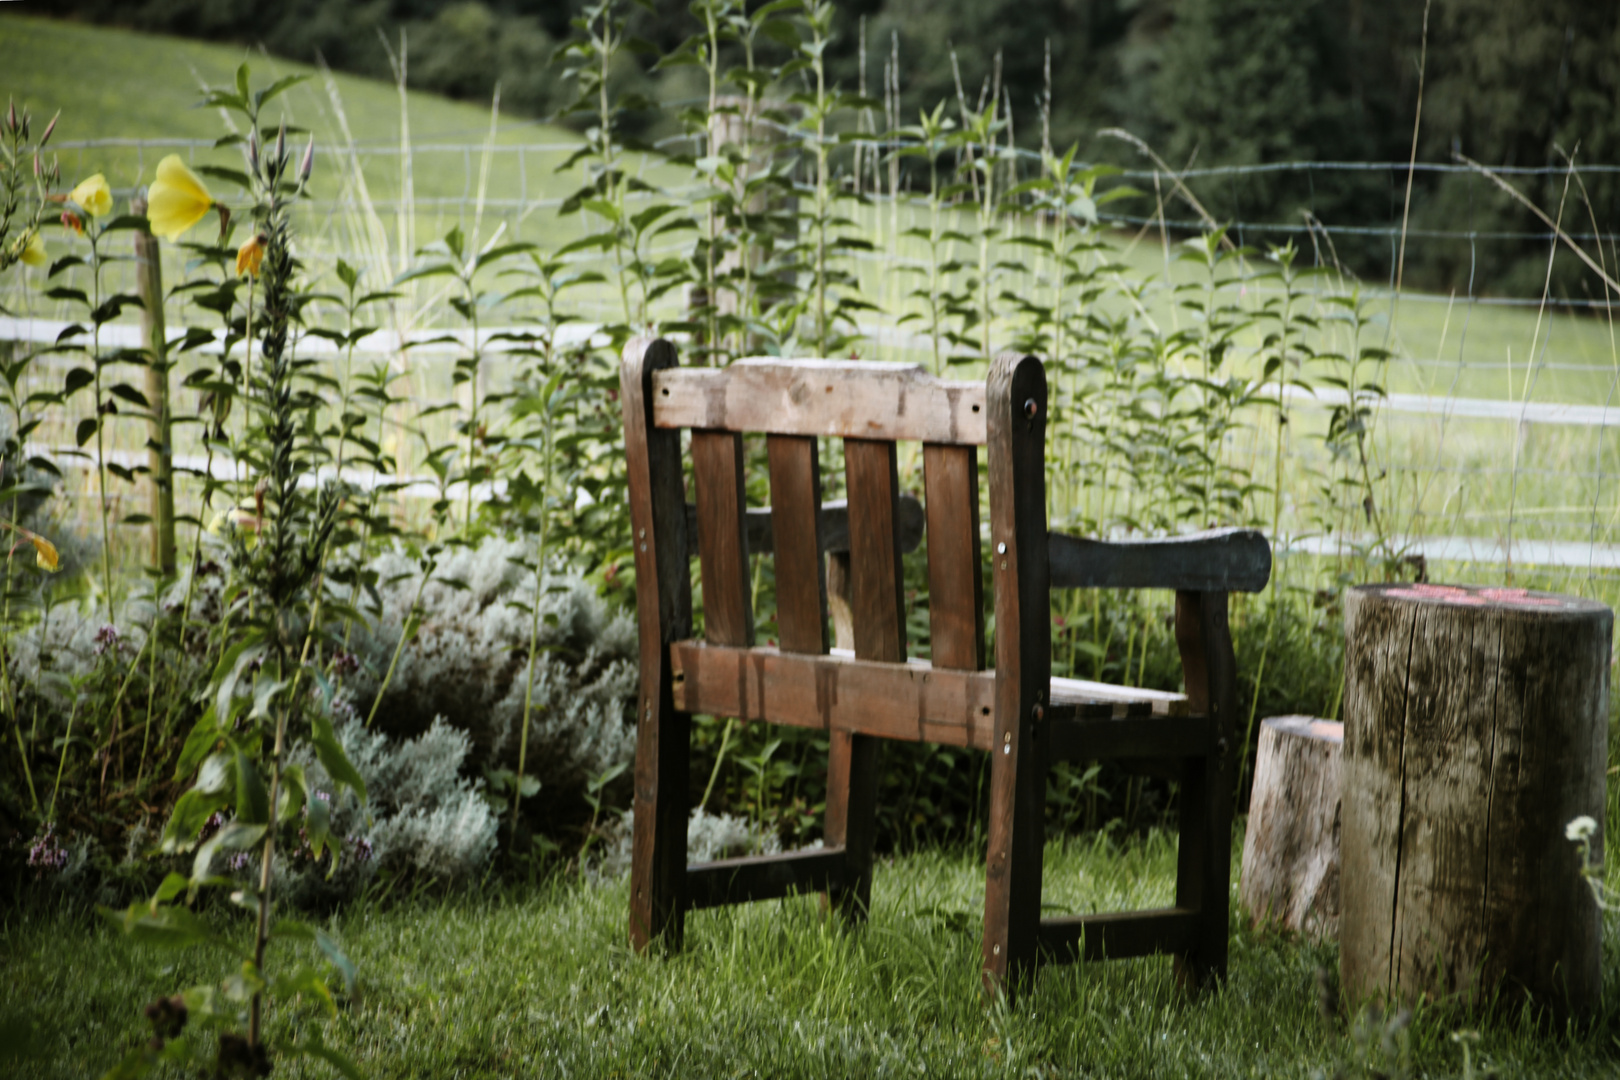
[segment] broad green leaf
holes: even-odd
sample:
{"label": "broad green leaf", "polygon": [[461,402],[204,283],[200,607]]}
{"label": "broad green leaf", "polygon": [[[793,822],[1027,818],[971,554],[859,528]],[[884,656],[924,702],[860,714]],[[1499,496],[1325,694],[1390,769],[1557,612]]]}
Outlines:
{"label": "broad green leaf", "polygon": [[343,748],[336,738],[330,719],[316,711],[312,716],[312,744],[316,751],[318,759],[329,776],[337,783],[352,788],[363,803],[367,798],[364,781],[348,759]]}
{"label": "broad green leaf", "polygon": [[193,789],[184,793],[177,801],[164,830],[160,847],[166,853],[184,852],[191,849],[199,832],[212,814],[229,803],[228,796],[222,793],[206,794]]}
{"label": "broad green leaf", "polygon": [[236,787],[236,809],[238,820],[249,824],[260,825],[267,824],[270,820],[268,794],[262,776],[252,758],[239,748],[235,755]]}
{"label": "broad green leaf", "polygon": [[193,861],[191,887],[193,891],[209,878],[214,855],[220,850],[237,851],[245,850],[262,839],[266,826],[244,824],[237,820],[224,826],[199,847]]}
{"label": "broad green leaf", "polygon": [[216,746],[221,734],[215,719],[216,711],[211,705],[194,726],[185,743],[178,760],[174,776],[175,781],[181,780]]}

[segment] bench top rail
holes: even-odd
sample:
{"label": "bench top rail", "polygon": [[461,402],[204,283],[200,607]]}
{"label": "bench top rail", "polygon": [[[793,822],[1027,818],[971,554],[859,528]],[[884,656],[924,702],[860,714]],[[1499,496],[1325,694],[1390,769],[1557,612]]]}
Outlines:
{"label": "bench top rail", "polygon": [[786,360],[763,358],[738,361],[726,368],[670,368],[653,374],[654,426],[891,441],[906,440],[955,445],[983,445],[986,441],[985,384],[937,379],[916,365],[840,360]]}

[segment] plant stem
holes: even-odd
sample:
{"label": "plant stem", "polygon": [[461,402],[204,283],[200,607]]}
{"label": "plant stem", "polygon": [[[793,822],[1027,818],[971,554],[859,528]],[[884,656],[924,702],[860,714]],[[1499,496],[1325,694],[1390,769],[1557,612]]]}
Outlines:
{"label": "plant stem", "polygon": [[400,656],[410,634],[411,622],[415,615],[431,570],[426,568],[419,582],[417,592],[402,624],[400,637],[384,678],[377,691],[365,725],[369,729],[374,719],[381,702],[395,673]]}
{"label": "plant stem", "polygon": [[59,759],[59,766],[49,805],[46,815],[46,822],[54,820],[54,808],[65,768],[65,761],[70,745],[72,730],[82,696],[76,694],[73,706],[70,711],[70,715]]}
{"label": "plant stem", "polygon": [[724,729],[720,748],[702,797],[698,805],[698,809],[705,809],[719,773],[729,742],[734,723],[734,718],[728,718]]}
{"label": "plant stem", "polygon": [[[535,571],[535,592],[531,615],[531,628],[526,669],[527,675],[520,733],[519,761],[513,796],[511,835],[515,842],[526,762],[527,745],[531,720],[535,661],[537,652],[548,524],[547,501],[551,480],[551,438],[552,428],[549,398],[543,412],[539,537]],[[548,370],[555,330],[554,322],[548,334]]]}
{"label": "plant stem", "polygon": [[101,261],[99,255],[99,236],[92,232],[90,236],[92,263],[93,318],[92,367],[97,448],[98,496],[103,544],[102,563],[108,622],[113,623],[113,597],[110,564],[110,534],[104,430],[105,422],[102,415],[101,382],[102,363],[99,347],[101,321],[98,314],[101,304]]}

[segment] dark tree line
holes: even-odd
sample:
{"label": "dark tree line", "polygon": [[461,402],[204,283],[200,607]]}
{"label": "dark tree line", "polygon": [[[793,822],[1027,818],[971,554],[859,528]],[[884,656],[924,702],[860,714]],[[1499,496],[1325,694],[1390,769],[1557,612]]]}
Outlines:
{"label": "dark tree line", "polygon": [[[1017,141],[1039,147],[1043,136],[1040,103],[1050,84],[1050,139],[1059,151],[1079,142],[1083,158],[1140,166],[1144,161],[1128,144],[1096,135],[1103,128],[1122,125],[1150,143],[1174,167],[1290,161],[1405,161],[1411,150],[1424,7],[1409,0],[843,0],[831,67],[849,90],[859,85],[863,38],[868,93],[881,98],[884,65],[897,41],[903,124],[945,99],[954,113],[959,84],[971,107],[995,84],[1013,110]],[[1490,166],[1563,166],[1569,153],[1580,163],[1620,164],[1620,5],[1610,0],[1434,0],[1429,19],[1419,160],[1449,162],[1459,152]],[[287,57],[387,78],[403,31],[408,41],[410,85],[460,98],[486,100],[499,82],[504,111],[545,117],[567,97],[548,58],[569,34],[577,0],[80,0],[63,0],[52,12],[166,33],[255,44]],[[1330,225],[1398,222],[1404,174],[1310,173],[1202,181],[1197,190],[1219,219],[1302,222],[1305,210]],[[1438,240],[1415,246],[1408,256],[1407,278],[1437,288],[1490,286],[1523,293],[1539,293],[1546,249],[1537,241],[1476,246]],[[1414,201],[1413,224],[1421,228],[1529,231],[1526,215],[1473,176],[1421,177]],[[626,5],[632,31],[666,52],[693,31],[686,2]],[[1607,230],[1620,216],[1620,186],[1601,176],[1587,176],[1590,209],[1571,201],[1564,213],[1571,228]],[[665,101],[700,95],[688,68],[650,75],[651,56],[623,72],[624,85]],[[1388,272],[1388,238],[1347,237],[1340,253],[1369,276]],[[1551,213],[1558,206],[1563,177],[1518,177],[1519,186]],[[642,132],[655,135],[667,121],[643,115]],[[1573,273],[1560,287],[1580,292]]]}

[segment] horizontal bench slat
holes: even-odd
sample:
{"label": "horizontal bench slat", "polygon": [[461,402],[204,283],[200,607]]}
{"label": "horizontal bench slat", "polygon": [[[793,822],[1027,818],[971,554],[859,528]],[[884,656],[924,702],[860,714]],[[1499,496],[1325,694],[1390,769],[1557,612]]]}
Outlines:
{"label": "horizontal bench slat", "polygon": [[1198,927],[1199,913],[1188,908],[1173,908],[1042,919],[1038,934],[1039,947],[1044,958],[1064,962],[1079,960],[1114,959],[1188,950],[1193,945]]}
{"label": "horizontal bench slat", "polygon": [[1113,702],[1133,704],[1147,702],[1155,715],[1185,715],[1189,709],[1186,694],[1129,687],[1054,676],[1050,682],[1050,698],[1054,705],[1076,702]]}
{"label": "horizontal bench slat", "polygon": [[[987,750],[993,745],[995,672],[936,669],[927,661],[912,659],[903,665],[857,660],[849,651],[836,649],[825,655],[783,653],[773,647],[728,647],[688,639],[671,645],[675,707],[682,711],[825,730],[842,730],[905,741],[919,741]],[[1054,678],[1051,704],[1055,721],[1080,714],[1089,705],[1105,716],[1140,710],[1144,720],[1099,720],[1097,724],[1126,724],[1167,718],[1167,710],[1185,710],[1184,696]]]}
{"label": "horizontal bench slat", "polygon": [[675,706],[678,710],[826,730],[843,730],[905,741],[919,741],[989,749],[993,727],[994,673],[936,669],[919,660],[902,665],[857,660],[848,654],[820,656],[782,653],[771,647],[734,648],[684,640],[671,646]]}
{"label": "horizontal bench slat", "polygon": [[1156,588],[1195,591],[1263,591],[1269,579],[1272,561],[1270,543],[1256,530],[1222,529],[1172,538],[1123,541],[1109,541],[1081,538],[1054,532],[1048,534],[1049,578],[1051,588]]}
{"label": "horizontal bench slat", "polygon": [[832,848],[732,859],[688,865],[686,873],[686,907],[697,909],[782,897],[793,894],[826,891],[841,884],[845,863],[845,848]]}
{"label": "horizontal bench slat", "polygon": [[[1093,760],[1126,757],[1145,757],[1162,758],[1198,756],[1208,752],[1210,725],[1205,717],[1174,717],[1154,716],[1111,718],[1074,718],[1058,715],[1050,721],[1050,753],[1053,760]],[[1053,712],[1058,713],[1064,706],[1054,703]]]}
{"label": "horizontal bench slat", "polygon": [[654,374],[653,410],[655,426],[881,440],[910,440],[959,445],[983,445],[986,441],[985,384],[940,380],[914,365],[832,360],[794,361],[749,358],[723,368],[671,368]]}

